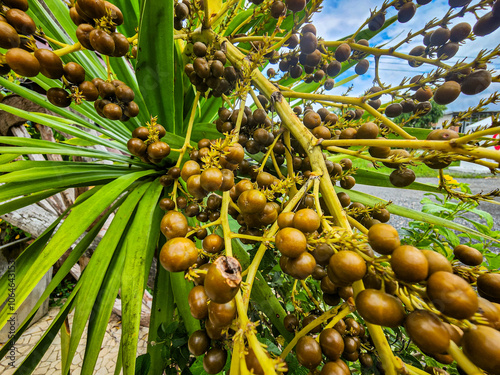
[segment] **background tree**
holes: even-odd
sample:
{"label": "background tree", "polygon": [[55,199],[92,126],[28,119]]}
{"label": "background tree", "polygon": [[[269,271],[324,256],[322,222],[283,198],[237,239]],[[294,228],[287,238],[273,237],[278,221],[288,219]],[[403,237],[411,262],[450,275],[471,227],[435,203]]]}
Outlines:
{"label": "background tree", "polygon": [[395,122],[404,126],[410,127],[423,128],[427,129],[432,128],[432,124],[436,124],[442,117],[445,112],[447,107],[444,105],[440,105],[431,100],[432,109],[426,114],[422,116],[416,118],[412,118],[411,119],[412,115],[407,113],[401,115],[394,119]]}

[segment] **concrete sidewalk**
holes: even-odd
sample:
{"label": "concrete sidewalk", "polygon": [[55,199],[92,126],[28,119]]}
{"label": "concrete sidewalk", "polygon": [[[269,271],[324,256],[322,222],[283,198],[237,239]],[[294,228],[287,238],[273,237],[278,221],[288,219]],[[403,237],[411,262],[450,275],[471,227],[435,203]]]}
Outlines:
{"label": "concrete sidewalk", "polygon": [[[15,345],[16,349],[16,358],[14,367],[9,366],[10,359],[4,358],[0,363],[0,374],[5,375],[9,375],[13,374],[18,366],[30,352],[48,328],[59,311],[59,307],[52,307],[46,315],[28,329],[20,338]],[[121,333],[121,323],[120,319],[117,315],[113,314],[109,321],[95,369],[94,374],[100,375],[111,374],[114,372],[118,355]],[[60,334],[58,334],[33,373],[34,374],[56,374],[61,372],[61,349]],[[73,375],[79,375],[83,361],[87,336],[87,329],[86,327],[72,363],[70,373]],[[138,350],[138,356],[147,352],[147,343],[148,327],[140,327]],[[69,315],[70,327],[72,323],[74,312]]]}

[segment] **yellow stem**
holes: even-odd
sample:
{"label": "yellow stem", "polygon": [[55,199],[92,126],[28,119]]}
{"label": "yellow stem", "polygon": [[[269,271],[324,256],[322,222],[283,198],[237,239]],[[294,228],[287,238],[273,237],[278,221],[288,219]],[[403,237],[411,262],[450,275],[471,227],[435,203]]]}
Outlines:
{"label": "yellow stem", "polygon": [[465,355],[455,343],[453,340],[450,340],[450,346],[449,344],[448,352],[458,364],[462,369],[464,371],[469,375],[480,375],[485,373],[472,363]]}
{"label": "yellow stem", "polygon": [[[133,43],[134,41],[138,39],[139,34],[137,32],[134,36],[127,38],[127,39],[129,43]],[[184,35],[188,36],[185,34],[176,34],[179,35]],[[175,37],[174,35],[174,39],[176,39]]]}
{"label": "yellow stem", "polygon": [[[208,223],[199,227],[198,227],[187,233],[185,237],[188,237],[194,234],[200,229],[208,228],[213,226],[220,225],[221,223],[221,218],[220,218],[216,220],[216,221]],[[221,215],[222,217],[222,213],[221,211]]]}
{"label": "yellow stem", "polygon": [[317,309],[321,310],[321,307],[319,303],[314,297],[311,291],[304,280],[300,280],[300,282],[302,286],[306,292],[310,300],[311,299],[315,305]]}
{"label": "yellow stem", "polygon": [[401,136],[407,139],[414,139],[416,138],[410,135],[400,127],[388,118],[384,116],[372,107],[362,101],[361,98],[336,95],[315,94],[307,93],[303,93],[291,91],[287,91],[282,93],[284,97],[291,98],[300,98],[308,100],[317,100],[330,101],[340,103],[348,104],[353,106],[357,106],[364,109],[368,112],[373,116],[380,120],[392,130]]}
{"label": "yellow stem", "polygon": [[105,56],[106,66],[107,73],[107,77],[108,81],[111,81],[112,79],[112,71],[110,63],[110,59],[109,56]]}
{"label": "yellow stem", "polygon": [[230,9],[234,7],[234,3],[235,4],[240,0],[232,0],[224,3],[222,7],[216,16],[215,16],[211,19],[209,24],[214,28],[219,22],[219,21],[222,17],[222,16],[226,15],[228,9]]}
{"label": "yellow stem", "polygon": [[408,371],[409,371],[411,375],[429,375],[429,373],[415,367],[405,363],[404,365]]}
{"label": "yellow stem", "polygon": [[409,134],[387,117],[383,115],[368,104],[363,102],[360,106],[369,113],[376,118],[381,121],[381,122],[399,135],[406,139],[416,139],[416,137],[414,137]]}
{"label": "yellow stem", "polygon": [[319,192],[320,182],[319,178],[315,178],[314,180],[313,195],[315,200],[315,204],[316,212],[320,215],[321,223],[324,229],[328,232],[332,231],[332,228],[326,219],[322,209],[321,206],[319,198]]}
{"label": "yellow stem", "polygon": [[274,167],[277,174],[280,179],[285,179],[285,178],[281,172],[280,167],[277,162],[274,152],[272,154],[271,152],[271,157],[273,164]]}
{"label": "yellow stem", "polygon": [[[293,168],[293,157],[291,153],[291,143],[290,132],[289,130],[285,130],[284,135],[284,141],[286,148],[285,153],[285,157],[287,164],[288,177],[294,180],[295,180],[295,176]],[[297,192],[297,189],[295,183],[293,183],[290,189],[289,195],[291,199],[292,199]]]}
{"label": "yellow stem", "polygon": [[236,124],[234,131],[233,131],[235,135],[239,135],[239,133],[241,128],[241,124],[244,112],[246,102],[247,94],[248,93],[244,93],[242,98],[241,101]]}
{"label": "yellow stem", "polygon": [[[245,311],[247,310],[250,298],[251,291],[254,279],[258,271],[258,268],[267,248],[265,243],[261,243],[255,255],[255,256],[247,270],[248,274],[246,280],[248,287],[246,288],[243,300],[244,301]],[[309,188],[311,182],[308,180],[301,189],[299,193],[294,196],[288,203],[282,212],[288,212],[292,210]],[[278,226],[276,221],[265,233],[266,237],[274,238],[275,233],[279,230]]]}
{"label": "yellow stem", "polygon": [[50,37],[45,34],[43,34],[42,37],[47,40],[47,41],[56,45],[60,47],[65,48],[70,46],[72,46],[65,43],[59,41]]}
{"label": "yellow stem", "polygon": [[459,138],[452,141],[455,144],[465,144],[470,141],[489,135],[492,135],[500,133],[500,127],[492,127],[494,128],[490,128],[480,131],[471,133],[471,134],[463,136]]}
{"label": "yellow stem", "polygon": [[261,103],[254,91],[253,89],[250,89],[250,93],[255,104],[259,109],[264,109],[264,108]]}
{"label": "yellow stem", "polygon": [[249,320],[246,314],[246,310],[244,306],[242,298],[241,293],[237,293],[235,299],[238,315],[239,326],[244,332],[247,339],[249,345],[252,349],[264,371],[265,374],[276,374],[274,366],[272,359],[267,356],[265,352],[257,338],[251,326],[252,324]]}
{"label": "yellow stem", "polygon": [[[261,41],[269,41],[269,37],[265,36],[243,36],[245,37],[240,37],[231,39],[231,41],[233,44],[242,42]],[[280,40],[285,39],[282,37],[274,37],[273,40]]]}
{"label": "yellow stem", "polygon": [[223,235],[225,246],[225,252],[227,256],[232,256],[231,234],[231,230],[229,224],[229,216],[228,212],[229,202],[231,199],[229,191],[225,191],[223,194],[222,203],[220,212],[221,214],[220,219],[222,223]]}
{"label": "yellow stem", "polygon": [[[334,187],[329,175],[327,169],[320,146],[316,144],[315,139],[312,135],[304,126],[294,113],[286,101],[279,97],[280,93],[262,74],[258,69],[254,69],[252,73],[252,79],[254,84],[268,99],[275,98],[274,103],[274,107],[282,120],[284,125],[295,137],[306,152],[309,157],[314,172],[321,176],[320,190],[327,206],[330,212],[333,216],[338,226],[342,227],[351,233],[351,229],[345,213],[335,193]],[[381,327],[367,323],[367,326],[382,360],[383,366],[386,371],[387,375],[395,375],[400,368],[394,359],[393,354]],[[238,49],[228,42],[227,45],[227,55],[232,64],[240,68],[244,65],[248,66],[248,63]],[[360,291],[364,288],[362,281],[358,281],[352,285],[356,293]]]}
{"label": "yellow stem", "polygon": [[[201,92],[197,91],[193,105],[191,111],[190,120],[189,118],[188,128],[185,139],[175,166],[180,167],[184,156],[188,147],[190,147],[190,139],[193,126],[198,103],[200,97],[200,93]],[[177,190],[179,187],[179,180],[176,180],[173,187],[172,193],[172,198],[176,205],[177,210],[177,204],[176,200],[177,194]]]}
{"label": "yellow stem", "polygon": [[360,231],[361,233],[366,234],[368,233],[368,229],[356,220],[350,216],[348,216],[348,220],[350,225],[351,225]]}
{"label": "yellow stem", "polygon": [[[350,307],[345,303],[337,307],[331,309],[321,315],[321,316],[314,320],[301,330],[297,332],[295,336],[292,340],[285,348],[281,353],[280,357],[284,360],[294,347],[300,338],[306,335],[313,329],[321,324],[327,320],[333,318],[331,322],[327,326],[333,327],[336,323],[346,316],[351,312]],[[338,311],[341,307],[342,309],[339,313]]]}
{"label": "yellow stem", "polygon": [[235,374],[240,374],[240,363],[242,360],[241,355],[242,357],[242,352],[241,348],[242,340],[240,339],[236,339],[233,346],[231,363],[230,368],[230,373]]}
{"label": "yellow stem", "polygon": [[54,50],[53,52],[60,57],[70,53],[76,52],[84,49],[78,41],[77,43],[68,46],[57,50]]}
{"label": "yellow stem", "polygon": [[373,47],[369,47],[355,43],[351,43],[344,41],[326,41],[324,43],[325,47],[336,47],[346,42],[351,48],[351,49],[356,50],[377,56],[387,55],[388,56],[393,56],[405,60],[416,61],[431,64],[448,70],[451,67],[437,59],[430,59],[419,56],[413,56],[394,51],[390,48],[388,49],[384,49]]}
{"label": "yellow stem", "polygon": [[236,233],[231,233],[229,236],[229,238],[234,239],[245,239],[259,242],[263,242],[268,241],[273,242],[276,240],[272,237],[265,237],[249,235]]}
{"label": "yellow stem", "polygon": [[268,148],[267,152],[266,153],[261,161],[261,164],[257,171],[261,172],[264,168],[266,163],[269,157],[273,152],[273,149],[279,139],[281,134],[277,135],[279,136],[276,136],[273,142]]}
{"label": "yellow stem", "polygon": [[336,146],[340,147],[345,146],[367,146],[390,147],[394,147],[418,149],[437,150],[461,154],[478,158],[483,158],[492,159],[500,163],[500,152],[492,149],[481,147],[476,147],[468,145],[461,145],[451,141],[410,140],[386,139],[353,139],[349,140],[327,140],[322,142],[322,146],[326,147],[331,146]]}

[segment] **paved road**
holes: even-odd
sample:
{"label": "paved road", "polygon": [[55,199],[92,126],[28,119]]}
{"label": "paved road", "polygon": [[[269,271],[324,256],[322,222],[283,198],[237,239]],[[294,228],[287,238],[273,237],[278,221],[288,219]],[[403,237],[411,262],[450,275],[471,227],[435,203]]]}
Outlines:
{"label": "paved road", "polygon": [[[365,192],[383,199],[390,200],[395,204],[411,208],[416,210],[420,210],[422,206],[420,202],[426,193],[414,190],[386,188],[363,185],[356,185],[353,190]],[[468,183],[473,194],[489,192],[500,187],[500,177],[488,177],[484,178],[473,179],[469,178],[458,178],[457,181]],[[489,212],[494,218],[493,230],[500,230],[500,205],[482,202],[479,209]],[[409,219],[392,217],[390,223],[398,228],[407,225]],[[438,178],[420,178],[416,180],[423,183],[438,184]],[[500,203],[500,196],[494,199]],[[477,217],[475,214],[471,217]]]}

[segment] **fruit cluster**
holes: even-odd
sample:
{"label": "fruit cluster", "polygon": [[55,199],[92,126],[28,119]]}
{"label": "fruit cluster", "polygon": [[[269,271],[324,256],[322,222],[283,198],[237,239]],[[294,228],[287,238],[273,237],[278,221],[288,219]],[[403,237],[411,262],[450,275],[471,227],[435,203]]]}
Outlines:
{"label": "fruit cluster", "polygon": [[[170,147],[166,142],[160,141],[166,134],[165,128],[161,125],[156,123],[156,118],[152,118],[150,122],[145,126],[140,126],[133,130],[132,137],[127,143],[127,147],[130,153],[138,157],[143,161],[147,163],[153,163],[157,164],[159,163],[170,154]],[[108,103],[103,107],[105,108],[111,105],[116,105],[112,103]],[[122,86],[118,86],[115,91],[117,91]],[[128,102],[129,105],[133,103],[135,102]],[[106,99],[101,100],[103,103]],[[101,86],[107,83],[105,82]]]}
{"label": "fruit cluster", "polygon": [[[93,102],[97,113],[102,117],[114,120],[126,121],[131,117],[137,116],[139,112],[139,106],[133,101],[135,96],[134,91],[123,82],[118,79],[105,81],[97,77],[91,80],[86,80],[85,68],[75,62],[69,62],[64,64],[58,52],[45,48],[37,48],[32,36],[36,31],[36,26],[33,20],[24,12],[29,8],[26,1],[12,1],[5,1],[5,16],[0,16],[0,47],[8,49],[0,62],[0,75],[8,74],[11,70],[19,76],[28,77],[35,77],[40,73],[49,79],[62,80],[63,87],[54,87],[49,89],[46,94],[49,102],[58,107],[68,107],[73,102],[80,104],[82,100]],[[130,44],[128,40],[123,34],[115,32],[115,28],[123,23],[123,15],[119,8],[109,2],[101,0],[95,1],[79,0],[70,10],[70,16],[78,27],[76,33],[77,38],[83,47],[90,50],[95,50],[103,54],[118,57],[128,54]]]}
{"label": "fruit cluster", "polygon": [[4,75],[9,73],[11,69],[18,74],[30,77],[36,76],[40,71],[40,64],[37,58],[33,57],[29,52],[31,44],[31,37],[36,31],[36,25],[32,18],[26,12],[29,7],[27,0],[7,0],[3,2],[3,11],[0,17],[0,47],[8,50],[0,61],[0,74]]}
{"label": "fruit cluster", "polygon": [[238,78],[238,72],[231,66],[225,66],[227,60],[225,53],[221,50],[208,50],[206,45],[200,41],[196,41],[192,46],[193,62],[185,65],[184,70],[190,81],[196,88],[199,92],[207,92],[210,88],[212,96],[219,97],[224,94],[228,94],[234,90],[236,82]]}
{"label": "fruit cluster", "polygon": [[122,34],[116,31],[116,26],[122,25],[124,21],[123,15],[120,9],[115,5],[107,1],[101,0],[79,0],[74,6],[70,8],[70,17],[77,27],[76,34],[78,40],[85,49],[96,51],[103,55],[117,57],[125,56],[129,52],[130,44],[127,38]]}

